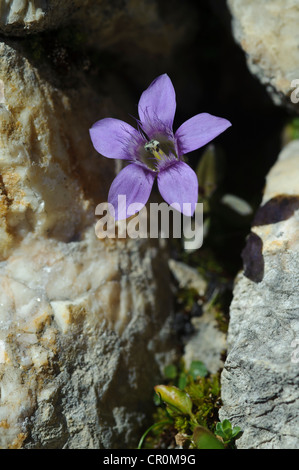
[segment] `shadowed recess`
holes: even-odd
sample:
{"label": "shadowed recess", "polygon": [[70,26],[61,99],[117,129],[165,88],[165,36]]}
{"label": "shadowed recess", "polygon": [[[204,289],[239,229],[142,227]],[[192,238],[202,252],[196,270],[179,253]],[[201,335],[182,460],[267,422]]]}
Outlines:
{"label": "shadowed recess", "polygon": [[253,226],[258,226],[276,223],[289,219],[299,207],[299,196],[294,196],[282,194],[271,199],[258,210],[255,217],[253,222]]}
{"label": "shadowed recess", "polygon": [[242,252],[242,256],[244,269],[244,275],[251,280],[257,283],[261,282],[263,280],[264,272],[264,260],[262,252],[263,247],[263,243],[260,237],[252,232],[248,236],[245,248]]}

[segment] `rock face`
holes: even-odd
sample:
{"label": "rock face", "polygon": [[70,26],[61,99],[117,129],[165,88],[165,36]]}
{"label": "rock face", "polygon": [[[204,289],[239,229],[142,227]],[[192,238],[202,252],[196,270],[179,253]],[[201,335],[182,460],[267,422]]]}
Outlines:
{"label": "rock face", "polygon": [[[132,57],[136,49],[148,54],[155,53],[160,54],[170,53],[174,46],[181,43],[183,37],[190,36],[196,23],[195,19],[196,11],[190,6],[185,7],[179,2],[175,2],[172,6],[168,6],[160,0],[67,0],[62,1],[58,0],[5,0],[0,3],[0,33],[10,36],[25,36],[55,29],[72,23],[77,32],[84,36],[85,45],[104,50],[114,46],[119,53],[129,52]],[[147,55],[147,60],[143,59],[143,66],[151,58]]]}
{"label": "rock face", "polygon": [[[270,2],[266,0],[228,0],[228,4],[232,17],[233,32],[236,40],[241,46],[246,54],[248,65],[252,73],[258,77],[267,88],[276,103],[291,106],[298,111],[298,99],[293,104],[290,97],[299,84],[299,35],[298,31],[299,7],[297,0],[274,0]],[[298,82],[292,85],[293,80]]]}
{"label": "rock face", "polygon": [[292,141],[281,153],[277,162],[268,175],[263,201],[255,217],[252,230],[243,253],[244,272],[238,276],[234,290],[234,298],[231,306],[228,339],[228,354],[222,375],[222,394],[223,406],[220,419],[229,418],[234,425],[239,425],[243,431],[243,435],[237,442],[238,448],[299,448],[299,406],[299,371],[298,362],[299,326],[299,195],[299,141]]}
{"label": "rock face", "polygon": [[58,0],[4,0],[0,6],[0,30],[6,34],[20,35],[22,36],[29,33],[42,31],[48,28],[57,26],[84,2],[81,0],[66,0],[62,2]]}
{"label": "rock face", "polygon": [[121,102],[116,106],[111,98],[113,91],[95,92],[81,71],[75,69],[71,83],[61,80],[50,66],[36,64],[26,52],[26,43],[10,39],[0,45],[0,249],[0,448],[115,448],[136,446],[152,402],[153,386],[159,381],[162,367],[174,360],[175,346],[170,340],[171,298],[167,254],[159,245],[148,240],[98,240],[95,234],[95,206],[106,199],[109,186],[115,173],[114,163],[97,155],[90,142],[88,130],[97,119],[113,114],[122,119]]}
{"label": "rock face", "polygon": [[167,262],[161,262],[161,249],[143,244],[123,242],[109,248],[95,238],[93,230],[86,233],[83,241],[67,243],[28,236],[1,267],[0,332],[0,369],[1,373],[0,448],[114,448],[136,445],[151,401],[153,382],[158,379],[165,354],[171,350],[163,343],[169,336],[170,297],[165,289],[167,282]]}
{"label": "rock face", "polygon": [[[2,42],[0,46],[1,60],[2,99],[0,111],[1,115],[1,134],[0,138],[1,152],[1,213],[0,220],[1,242],[0,259],[6,258],[11,251],[30,231],[39,236],[46,236],[65,241],[80,238],[80,234],[91,222],[94,216],[94,197],[100,203],[108,189],[108,182],[99,184],[101,174],[105,171],[106,181],[114,172],[113,166],[94,155],[89,140],[88,130],[94,116],[99,98],[82,80],[80,89],[62,91],[44,79],[28,59],[11,46]],[[102,99],[103,112],[106,111],[110,99]],[[81,105],[77,100],[80,95]],[[83,132],[75,131],[82,128]]]}

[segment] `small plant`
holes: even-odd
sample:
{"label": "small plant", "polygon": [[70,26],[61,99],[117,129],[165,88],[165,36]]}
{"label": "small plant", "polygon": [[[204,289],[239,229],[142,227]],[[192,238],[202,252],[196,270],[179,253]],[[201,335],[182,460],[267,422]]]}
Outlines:
{"label": "small plant", "polygon": [[193,361],[188,371],[180,370],[174,365],[170,365],[165,368],[165,377],[169,381],[169,385],[158,385],[154,387],[156,393],[154,399],[157,409],[155,416],[156,422],[145,431],[138,445],[139,450],[143,445],[148,448],[159,448],[165,446],[165,441],[169,445],[192,449],[218,449],[233,448],[235,439],[240,436],[241,430],[238,426],[233,428],[228,420],[218,422],[218,411],[220,404],[220,389],[219,376],[210,374],[201,361]]}
{"label": "small plant", "polygon": [[241,429],[238,425],[232,428],[232,426],[229,420],[226,419],[221,422],[216,423],[216,435],[222,438],[224,444],[228,447],[234,444],[235,439],[237,439],[241,434]]}

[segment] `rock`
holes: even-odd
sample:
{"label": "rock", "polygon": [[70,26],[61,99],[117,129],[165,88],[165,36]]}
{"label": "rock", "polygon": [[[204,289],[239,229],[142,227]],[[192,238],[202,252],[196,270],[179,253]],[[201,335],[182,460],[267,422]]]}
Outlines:
{"label": "rock", "polygon": [[243,254],[245,271],[238,276],[234,290],[234,296],[230,311],[230,319],[228,335],[228,354],[222,374],[222,396],[223,406],[220,412],[221,419],[228,418],[235,425],[239,425],[243,431],[242,437],[236,441],[238,448],[299,448],[299,436],[298,432],[299,416],[298,402],[299,396],[299,373],[296,347],[299,343],[299,294],[298,290],[299,278],[299,140],[290,142],[281,153],[276,163],[268,174],[263,200],[253,222],[252,231]]}
{"label": "rock", "polygon": [[41,0],[4,0],[0,6],[0,29],[4,34],[18,35],[22,36],[30,33],[34,33],[59,26],[63,22],[69,19],[70,14],[74,12],[80,5],[81,7],[85,0],[65,0],[62,2],[58,0],[48,0],[45,2]]}
{"label": "rock", "polygon": [[84,241],[67,243],[28,236],[6,261],[0,271],[1,287],[0,310],[1,378],[0,448],[110,448],[137,445],[141,429],[150,410],[152,390],[166,361],[172,360],[171,348],[163,343],[170,335],[170,296],[167,290],[167,260],[161,262],[161,250],[147,243],[123,242],[109,249],[95,237],[93,227],[85,233]]}
{"label": "rock", "polygon": [[[299,35],[298,31],[299,7],[297,0],[274,0],[270,2],[266,0],[228,0],[228,4],[232,17],[233,35],[246,54],[248,66],[251,71],[267,88],[276,104],[284,104],[299,111],[299,96],[295,103],[289,98],[299,84]],[[297,79],[297,83],[291,83]]]}
{"label": "rock", "polygon": [[1,87],[0,180],[1,193],[0,206],[0,448],[104,448],[135,447],[151,410],[153,387],[160,379],[164,366],[174,360],[175,344],[170,340],[171,300],[167,254],[155,240],[99,240],[95,234],[95,206],[106,199],[109,186],[115,174],[114,162],[96,154],[91,144],[88,129],[97,119],[115,113],[122,119],[121,104],[115,105],[109,96],[111,90],[101,94],[93,89],[82,72],[71,70],[72,82],[66,84],[56,72],[45,64],[37,68],[18,41],[0,44]]}
{"label": "rock", "polygon": [[177,0],[170,7],[160,0],[125,0],[121,1],[101,0],[49,0],[7,0],[0,5],[0,32],[10,36],[24,36],[50,30],[56,29],[60,26],[67,27],[71,25],[73,29],[70,35],[79,34],[87,47],[97,48],[106,52],[109,47],[119,54],[127,53],[131,58],[140,50],[147,54],[146,60],[142,59],[143,66],[147,66],[151,54],[163,55],[164,63],[167,56],[173,51],[174,47],[194,34],[196,23],[196,9],[189,6],[184,6]]}
{"label": "rock", "polygon": [[204,308],[203,316],[192,318],[191,322],[195,332],[190,336],[186,342],[183,357],[186,368],[188,370],[192,362],[200,360],[204,363],[210,373],[215,374],[223,368],[223,361],[222,356],[226,349],[226,334],[220,330],[215,317],[212,312]]}
{"label": "rock", "polygon": [[[64,63],[66,48],[70,46],[72,55],[85,62],[84,67],[89,68],[94,76],[101,75],[101,80],[96,82],[104,88],[108,81],[108,89],[114,81],[118,81],[114,91],[115,99],[123,100],[123,84],[129,80],[131,87],[141,92],[150,84],[155,77],[172,68],[178,49],[183,43],[188,44],[195,35],[198,27],[198,13],[194,6],[175,0],[170,4],[161,0],[66,0],[62,2],[58,0],[10,0],[0,4],[0,32],[10,37],[26,37],[30,39],[39,60],[51,57],[52,62],[61,62],[65,68],[69,65]],[[126,112],[136,116],[138,96],[134,95],[132,103],[136,105]],[[113,76],[103,77],[111,71]],[[95,59],[90,61],[90,55]]]}
{"label": "rock", "polygon": [[200,274],[197,269],[191,267],[182,262],[173,259],[169,259],[169,267],[171,272],[176,280],[178,284],[179,288],[193,289],[197,291],[199,296],[203,296],[207,288],[207,282]]}
{"label": "rock", "polygon": [[[1,176],[1,207],[0,222],[1,240],[0,259],[6,258],[11,251],[28,233],[32,232],[39,236],[46,236],[67,242],[79,238],[81,233],[93,221],[95,204],[104,201],[110,184],[106,181],[113,177],[114,167],[112,162],[99,158],[95,153],[90,142],[88,129],[99,113],[98,109],[99,96],[86,84],[82,74],[80,88],[73,88],[63,91],[57,87],[57,82],[53,84],[43,78],[37,69],[31,65],[30,61],[13,47],[1,42],[0,46],[1,64],[1,74],[3,85],[3,101],[0,106],[1,124],[0,142],[1,154],[0,164]],[[107,110],[110,100],[103,97],[101,101],[103,114]],[[106,176],[103,182],[99,183],[104,171]]]}

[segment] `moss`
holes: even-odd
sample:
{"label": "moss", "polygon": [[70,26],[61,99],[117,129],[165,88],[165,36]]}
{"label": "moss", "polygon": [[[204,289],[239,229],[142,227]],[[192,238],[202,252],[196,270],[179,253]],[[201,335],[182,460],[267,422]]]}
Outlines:
{"label": "moss", "polygon": [[[219,421],[218,416],[219,408],[221,404],[220,395],[220,378],[219,374],[210,374],[205,377],[198,377],[195,379],[186,371],[177,369],[177,378],[182,374],[186,374],[187,378],[186,384],[182,392],[174,385],[172,380],[170,387],[163,385],[163,394],[159,396],[158,403],[157,400],[158,395],[155,396],[157,407],[154,417],[154,422],[141,438],[138,448],[143,447],[147,449],[166,449],[175,448],[179,445],[185,449],[236,449],[235,440],[240,437],[242,431],[238,426],[233,428],[229,420]],[[185,402],[186,398],[192,402],[192,409],[182,408],[181,404]],[[162,395],[164,402],[160,399]]]}
{"label": "moss", "polygon": [[190,420],[190,416],[175,412],[159,399],[156,394],[155,401],[157,407],[153,416],[153,424],[143,443],[143,448],[165,448],[175,446],[175,435],[180,434],[190,437],[190,446],[192,446],[192,441],[191,436],[196,426],[203,426],[214,433],[218,419],[218,413],[221,402],[220,399],[220,381],[219,374],[209,374],[205,377],[195,377],[190,366],[190,371],[185,370],[182,360],[178,366],[171,365],[171,379],[168,373],[170,366],[166,368],[167,377],[165,382],[172,387],[177,386],[184,390],[190,396],[192,403],[192,415]]}
{"label": "moss", "polygon": [[190,433],[190,427],[188,419],[184,416],[176,416],[174,420],[174,426],[173,426],[176,431],[176,433],[178,432],[183,434],[187,434]]}
{"label": "moss", "polygon": [[220,383],[218,375],[212,375],[208,377],[202,377],[195,381],[193,379],[185,389],[191,398],[194,406],[194,414],[199,425],[206,427],[212,431],[214,431],[218,418],[218,414],[220,403]]}
{"label": "moss", "polygon": [[183,288],[178,291],[177,296],[177,301],[178,305],[182,307],[185,312],[187,313],[191,312],[192,309],[195,303],[196,304],[200,299],[200,297],[197,290],[193,288]]}

